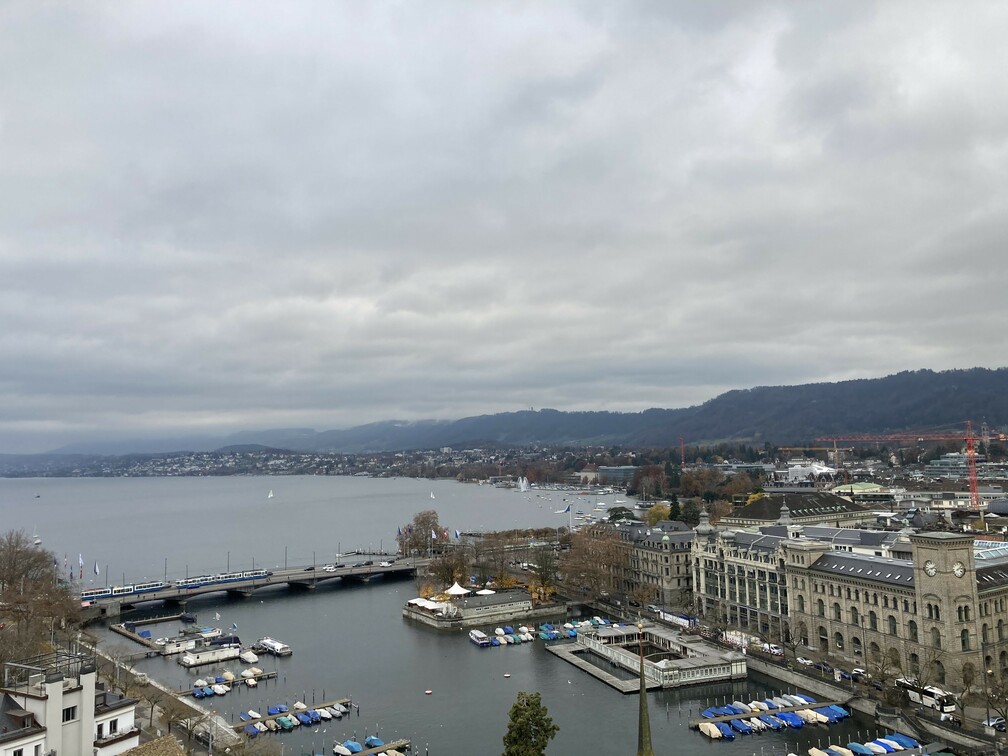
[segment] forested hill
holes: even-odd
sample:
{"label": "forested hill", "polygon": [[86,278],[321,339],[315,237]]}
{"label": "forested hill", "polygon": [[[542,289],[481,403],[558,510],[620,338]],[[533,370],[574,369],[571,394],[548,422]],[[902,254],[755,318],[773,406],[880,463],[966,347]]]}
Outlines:
{"label": "forested hill", "polygon": [[856,433],[875,433],[930,429],[963,429],[965,420],[973,420],[977,430],[985,419],[993,430],[1008,425],[1008,368],[973,370],[905,372],[883,378],[791,386],[764,387],[730,391],[695,407],[676,409],[652,409],[636,413],[597,412],[525,411],[470,417],[454,421],[382,422],[342,430],[318,431],[303,428],[249,431],[225,437],[153,440],[67,447],[57,453],[112,454],[155,453],[173,450],[205,451],[228,446],[250,445],[292,450],[356,453],[451,447],[458,449],[487,446],[615,444],[636,447],[669,447],[678,445],[680,435],[691,445],[723,441],[742,441],[755,444],[801,445],[820,437]]}
{"label": "forested hill", "polygon": [[[491,443],[503,445],[596,443],[635,446],[676,446],[681,435],[691,444],[731,440],[796,444],[827,436],[854,433],[878,433],[929,428],[963,428],[967,418],[978,426],[985,419],[993,428],[1008,424],[1008,368],[905,372],[883,378],[793,386],[763,387],[727,392],[699,406],[680,409],[652,409],[638,413],[526,411],[472,417],[450,422],[385,422],[311,435],[299,430],[296,440],[297,448],[354,452],[443,447],[461,448]],[[261,436],[259,442],[284,447],[284,439]]]}

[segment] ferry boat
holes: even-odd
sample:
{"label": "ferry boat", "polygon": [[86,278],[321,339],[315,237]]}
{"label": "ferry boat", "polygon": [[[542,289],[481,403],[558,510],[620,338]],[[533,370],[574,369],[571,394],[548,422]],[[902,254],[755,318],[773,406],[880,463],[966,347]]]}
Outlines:
{"label": "ferry boat", "polygon": [[469,639],[475,644],[480,647],[487,647],[491,645],[491,639],[484,633],[476,628],[469,631]]}
{"label": "ferry boat", "polygon": [[255,645],[256,650],[261,649],[266,652],[278,656],[288,656],[292,655],[292,650],[288,645],[268,637],[262,637]]}

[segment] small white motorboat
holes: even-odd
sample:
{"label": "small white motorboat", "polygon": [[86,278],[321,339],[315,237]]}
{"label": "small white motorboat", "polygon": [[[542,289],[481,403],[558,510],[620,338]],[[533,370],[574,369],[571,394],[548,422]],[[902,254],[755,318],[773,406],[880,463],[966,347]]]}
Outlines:
{"label": "small white motorboat", "polygon": [[247,649],[242,651],[239,655],[239,659],[244,663],[249,664],[253,664],[257,663],[259,659],[257,655],[251,650]]}
{"label": "small white motorboat", "polygon": [[235,676],[231,671],[225,670],[221,675],[222,678],[229,683],[235,681]]}
{"label": "small white motorboat", "polygon": [[333,753],[337,756],[352,756],[352,752],[350,750],[340,743],[336,743],[333,747]]}
{"label": "small white motorboat", "polygon": [[201,687],[199,688],[207,687],[208,684],[207,681],[199,677],[194,683],[194,687]]}
{"label": "small white motorboat", "polygon": [[712,739],[718,739],[722,737],[722,733],[720,731],[713,723],[707,722],[700,722],[699,727],[700,731]]}
{"label": "small white motorboat", "polygon": [[332,719],[332,715],[328,709],[320,707],[317,710],[320,716],[323,721],[329,721]]}
{"label": "small white motorboat", "polygon": [[327,708],[333,718],[337,719],[341,719],[344,713],[334,706]]}
{"label": "small white motorboat", "polygon": [[292,708],[296,710],[307,710],[307,705],[300,701],[295,701]]}
{"label": "small white motorboat", "polygon": [[255,673],[250,668],[244,670],[240,673],[242,677],[247,679],[255,677]]}
{"label": "small white motorboat", "polygon": [[253,719],[258,719],[262,718],[262,715],[258,712],[254,710],[248,710],[248,715]]}
{"label": "small white motorboat", "polygon": [[262,722],[257,722],[252,724],[258,732],[261,733],[267,732],[269,728]]}
{"label": "small white motorboat", "polygon": [[257,680],[253,678],[246,678],[245,681],[246,687],[253,688],[257,687]]}
{"label": "small white motorboat", "polygon": [[221,684],[214,684],[211,688],[215,694],[221,696],[226,694],[230,689]]}

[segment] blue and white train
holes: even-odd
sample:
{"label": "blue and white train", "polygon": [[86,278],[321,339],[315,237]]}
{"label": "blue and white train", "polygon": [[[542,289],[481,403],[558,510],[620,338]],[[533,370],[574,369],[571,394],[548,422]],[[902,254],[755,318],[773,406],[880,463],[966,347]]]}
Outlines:
{"label": "blue and white train", "polygon": [[83,590],[81,594],[81,601],[90,601],[98,599],[127,596],[154,592],[168,588],[191,589],[208,585],[225,584],[242,581],[259,579],[271,576],[273,572],[263,569],[240,571],[211,575],[205,575],[177,580],[173,583],[162,581],[149,581],[135,584]]}

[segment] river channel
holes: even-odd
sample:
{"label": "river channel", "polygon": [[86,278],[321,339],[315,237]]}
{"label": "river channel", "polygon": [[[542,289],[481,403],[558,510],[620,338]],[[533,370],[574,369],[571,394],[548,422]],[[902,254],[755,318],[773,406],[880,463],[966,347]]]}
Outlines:
{"label": "river channel", "polygon": [[[622,695],[546,652],[541,642],[481,650],[468,642],[466,633],[443,633],[402,620],[401,607],[416,591],[410,580],[327,586],[305,594],[279,589],[247,599],[230,599],[219,593],[189,604],[202,623],[228,628],[234,623],[246,644],[266,634],[289,644],[295,653],[287,658],[263,657],[259,666],[278,675],[255,689],[244,688],[203,703],[231,721],[246,709],[265,710],[270,704],[352,697],[361,708],[349,718],[270,737],[281,743],[285,753],[330,753],[333,741],[378,732],[383,739],[411,738],[415,752],[451,756],[500,753],[510,707],[518,690],[539,691],[560,731],[548,752],[558,754],[635,752],[638,697]],[[200,574],[219,571],[332,561],[339,549],[388,547],[398,528],[422,509],[437,509],[444,527],[463,530],[564,525],[562,494],[527,494],[453,482],[308,476],[274,477],[0,480],[0,501],[6,526],[37,532],[46,547],[79,576],[78,554],[84,562],[84,585]],[[770,681],[747,681],[648,694],[656,754],[802,754],[811,745],[859,740],[856,723],[739,737],[732,743],[710,742],[686,723],[711,702],[751,697],[777,687]],[[188,689],[197,677],[242,668],[237,662],[190,672],[168,657],[138,661],[136,667],[172,687]],[[102,641],[108,648],[129,648],[130,641],[106,632]],[[154,635],[173,635],[180,626],[175,622],[150,627]]]}

